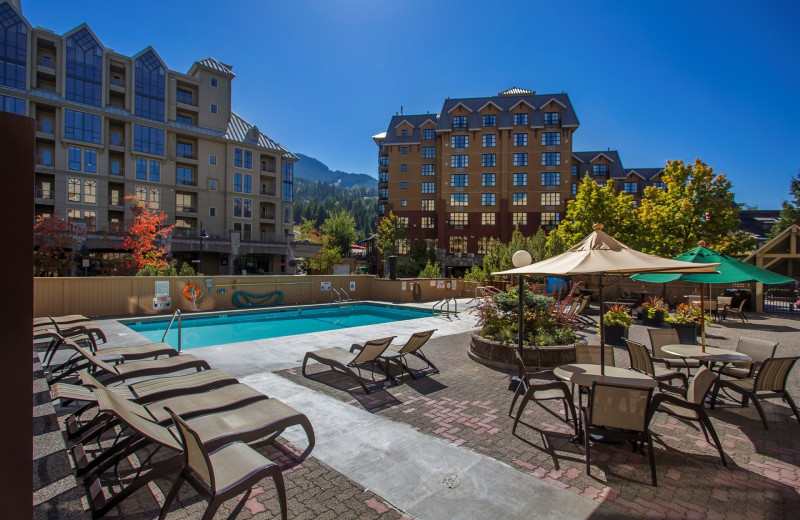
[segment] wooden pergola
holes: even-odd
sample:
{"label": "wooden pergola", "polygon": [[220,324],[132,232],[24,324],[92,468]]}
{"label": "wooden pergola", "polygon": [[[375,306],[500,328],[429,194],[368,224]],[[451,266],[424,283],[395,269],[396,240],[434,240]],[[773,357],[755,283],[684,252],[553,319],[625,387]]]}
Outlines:
{"label": "wooden pergola", "polygon": [[[800,280],[800,226],[793,224],[747,257],[745,261],[765,269]],[[763,284],[756,284],[756,301],[757,311],[763,312]]]}

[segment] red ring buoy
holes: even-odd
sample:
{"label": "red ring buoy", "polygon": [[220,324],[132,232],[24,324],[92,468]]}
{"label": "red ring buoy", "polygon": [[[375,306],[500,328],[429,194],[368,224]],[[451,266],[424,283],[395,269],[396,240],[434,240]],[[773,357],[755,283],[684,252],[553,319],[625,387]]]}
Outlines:
{"label": "red ring buoy", "polygon": [[200,288],[196,284],[190,283],[184,287],[183,292],[184,296],[188,299],[191,300],[195,299],[199,296],[200,292]]}

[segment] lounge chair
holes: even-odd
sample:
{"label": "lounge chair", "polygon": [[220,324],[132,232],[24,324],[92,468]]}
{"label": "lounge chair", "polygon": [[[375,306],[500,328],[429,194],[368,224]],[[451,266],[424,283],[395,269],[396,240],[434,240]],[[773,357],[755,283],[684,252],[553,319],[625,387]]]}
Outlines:
{"label": "lounge chair", "polygon": [[287,520],[287,507],[285,485],[280,467],[241,441],[232,442],[211,452],[207,450],[199,434],[190,427],[188,423],[171,409],[166,409],[177,427],[184,456],[183,469],[173,484],[165,500],[159,519],[165,520],[170,507],[185,480],[209,503],[203,516],[202,520],[211,520],[218,509],[224,502],[247,490],[266,477],[271,477],[276,487],[282,520]]}
{"label": "lounge chair", "polygon": [[[386,366],[382,371],[386,374],[386,378],[368,386],[361,374],[360,365],[370,363],[374,381],[375,368],[380,365],[380,357],[388,348],[395,336],[366,342],[357,353],[349,352],[337,347],[306,352],[302,366],[302,372],[305,377],[309,377],[306,371],[307,362],[311,359],[328,366],[334,371],[339,371],[355,379],[361,386],[366,393],[398,383]],[[353,371],[354,367],[358,374]]]}
{"label": "lounge chair", "polygon": [[88,317],[78,314],[70,315],[52,317],[54,316],[38,317],[33,319],[33,323],[34,327],[38,325],[48,325],[54,323],[64,326],[78,322],[87,322],[91,321]]}
{"label": "lounge chair", "polygon": [[[84,368],[90,367],[99,373],[104,378],[102,382],[107,385],[113,383],[139,377],[150,377],[174,373],[189,369],[194,369],[198,371],[211,368],[205,360],[187,354],[160,359],[141,361],[134,361],[113,365],[105,361],[99,356],[69,340],[67,340],[71,347],[78,351],[86,361]],[[48,375],[48,382],[56,382],[64,377],[64,373],[54,377],[52,373]]]}
{"label": "lounge chair", "polygon": [[52,325],[33,326],[33,341],[49,340],[42,359],[44,366],[48,366],[52,361],[54,355],[65,339],[70,339],[74,341],[85,341],[93,350],[97,350],[97,343],[99,340],[106,341],[105,335],[99,328],[93,327],[80,326],[62,329]]}
{"label": "lounge chair", "polygon": [[[434,333],[436,329],[415,333],[409,338],[405,344],[393,350],[391,345],[380,357],[382,360],[396,363],[404,370],[415,379],[421,378],[426,375],[439,373],[438,369],[424,354],[421,349]],[[426,363],[427,366],[423,369],[412,369],[408,363],[406,355],[412,355]],[[365,347],[358,344],[351,346],[350,352],[363,349]]]}
{"label": "lounge chair", "polygon": [[[649,375],[657,381],[660,389],[684,393],[689,386],[688,379],[686,375],[678,371],[667,368],[665,362],[663,368],[655,366],[654,360],[645,346],[637,342],[625,339],[629,353],[631,369]],[[674,379],[678,379],[682,383],[682,387],[676,387],[671,384]]]}
{"label": "lounge chair", "polygon": [[573,426],[576,432],[578,431],[577,416],[574,406],[572,394],[569,388],[565,382],[556,380],[538,381],[532,381],[532,378],[553,377],[553,370],[530,372],[528,371],[520,354],[516,352],[517,363],[524,376],[518,385],[509,410],[510,416],[518,396],[523,395],[519,408],[516,414],[511,434],[514,434],[524,409],[529,401],[561,400],[564,405],[565,421],[569,424],[571,412],[573,421]]}
{"label": "lounge chair", "polygon": [[[90,342],[89,351],[93,354],[99,357],[104,361],[127,361],[149,359],[156,359],[161,356],[171,357],[179,354],[175,349],[168,344],[164,343],[150,343],[142,345],[99,349],[92,348]],[[60,379],[82,368],[79,364],[84,358],[77,350],[68,360],[53,368],[48,370],[51,373],[60,372]],[[67,338],[61,338],[54,348],[53,353],[63,344],[70,349],[74,343],[67,342]],[[50,360],[52,363],[52,354]]]}
{"label": "lounge chair", "polygon": [[[101,411],[116,416],[133,434],[127,438],[117,439],[114,445],[90,461],[76,458],[78,472],[84,474],[91,472],[85,481],[88,491],[87,495],[94,518],[100,517],[115,507],[129,495],[156,479],[178,470],[183,465],[182,448],[171,428],[165,427],[143,417],[140,405],[125,400],[103,389],[95,389]],[[205,449],[212,451],[234,441],[250,442],[267,437],[274,437],[288,427],[297,425],[303,427],[310,443],[302,457],[311,452],[315,443],[313,428],[305,415],[275,399],[266,399],[234,410],[206,415],[187,421],[188,425],[194,430]],[[150,445],[175,452],[176,456],[154,462],[150,456],[143,460],[131,482],[123,483],[114,478],[115,487],[120,489],[110,497],[105,496],[100,480],[105,472],[136,451]]]}

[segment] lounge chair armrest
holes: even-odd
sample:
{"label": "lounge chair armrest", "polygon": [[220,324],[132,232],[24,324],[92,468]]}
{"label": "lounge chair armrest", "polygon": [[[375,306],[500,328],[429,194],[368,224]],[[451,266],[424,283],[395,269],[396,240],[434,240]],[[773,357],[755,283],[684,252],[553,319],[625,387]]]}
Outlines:
{"label": "lounge chair armrest", "polygon": [[753,377],[756,372],[760,369],[761,365],[763,365],[763,361],[753,361],[750,366],[749,368],[748,377]]}
{"label": "lounge chair armrest", "polygon": [[363,344],[352,344],[349,350],[349,352],[354,353],[355,351],[359,351],[363,350],[364,346]]}
{"label": "lounge chair armrest", "polygon": [[651,358],[654,363],[659,363],[663,365],[668,369],[672,368],[670,363],[668,359],[662,358],[653,357]]}
{"label": "lounge chair armrest", "polygon": [[675,396],[675,395],[663,392],[658,392],[653,398],[651,405],[655,411],[661,403],[668,402],[682,407],[691,408],[697,406],[693,403],[691,403],[682,398]]}

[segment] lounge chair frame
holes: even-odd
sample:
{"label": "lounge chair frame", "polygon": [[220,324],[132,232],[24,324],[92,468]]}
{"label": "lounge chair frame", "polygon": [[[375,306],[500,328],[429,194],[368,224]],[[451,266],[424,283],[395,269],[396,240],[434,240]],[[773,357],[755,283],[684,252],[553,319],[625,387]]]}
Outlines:
{"label": "lounge chair frame", "polygon": [[[380,339],[367,341],[364,345],[360,346],[358,354],[347,356],[348,352],[342,349],[335,348],[306,352],[302,366],[302,373],[305,377],[309,377],[306,369],[308,361],[312,359],[331,368],[331,371],[340,372],[356,380],[366,393],[381,389],[400,383],[391,373],[388,367],[381,367],[380,357],[388,348],[395,336]],[[368,384],[362,375],[360,365],[370,363],[373,384]],[[383,380],[375,381],[374,376],[376,367],[387,376]],[[349,354],[353,354],[354,346]]]}

